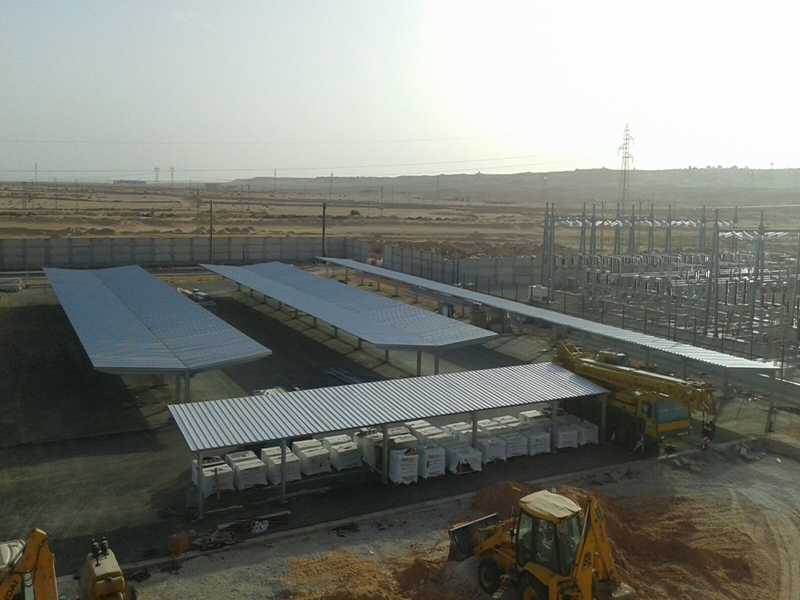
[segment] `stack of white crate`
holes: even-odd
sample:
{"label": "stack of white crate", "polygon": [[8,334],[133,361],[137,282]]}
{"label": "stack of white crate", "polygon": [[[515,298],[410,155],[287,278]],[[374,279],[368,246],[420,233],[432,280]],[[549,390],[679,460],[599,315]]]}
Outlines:
{"label": "stack of white crate", "polygon": [[505,440],[500,437],[492,437],[488,438],[479,439],[478,444],[478,448],[481,452],[483,464],[494,462],[506,461],[506,449],[507,445]]}
{"label": "stack of white crate", "polygon": [[[261,458],[267,467],[267,475],[268,481],[275,485],[281,484],[281,447],[268,447],[261,450]],[[301,480],[301,474],[299,457],[287,449],[286,456],[286,482],[288,483]]]}
{"label": "stack of white crate", "polygon": [[312,439],[292,442],[292,452],[298,456],[300,463],[300,468],[302,473],[307,476],[331,472],[330,458],[330,454],[328,450],[324,448],[319,440]]}
{"label": "stack of white crate", "polygon": [[551,435],[555,437],[555,446],[557,449],[568,448],[578,448],[578,431],[575,426],[567,424],[561,424],[557,423],[554,432],[551,428],[547,428]]}
{"label": "stack of white crate", "polygon": [[225,458],[226,463],[232,468],[234,477],[234,485],[237,490],[241,491],[259,485],[267,486],[267,466],[251,451],[228,453]]}
{"label": "stack of white crate", "polygon": [[[203,459],[203,495],[207,498],[217,492],[225,492],[234,490],[234,477],[232,468],[224,463],[221,457],[207,457]],[[197,460],[192,460],[192,481],[197,487],[198,483],[198,477]]]}
{"label": "stack of white crate", "polygon": [[354,441],[361,451],[363,462],[374,468],[377,464],[377,454],[376,449],[383,439],[383,434],[378,432],[372,433],[365,433],[359,432],[354,435]]}
{"label": "stack of white crate", "polygon": [[419,463],[419,476],[425,479],[437,477],[445,475],[446,469],[446,452],[445,448],[438,446],[430,446],[418,449]]}
{"label": "stack of white crate", "polygon": [[526,431],[525,435],[526,435],[528,442],[528,452],[529,456],[533,456],[539,454],[551,453],[551,436],[549,431],[543,426]]}
{"label": "stack of white crate", "polygon": [[362,453],[358,446],[346,435],[328,436],[322,440],[323,446],[329,451],[331,464],[337,471],[341,471],[354,468],[359,468],[362,463]]}
{"label": "stack of white crate", "polygon": [[388,475],[390,481],[400,484],[408,484],[417,482],[419,474],[419,456],[415,450],[410,448],[392,449],[389,454],[389,468]]}
{"label": "stack of white crate", "polygon": [[447,464],[447,469],[454,474],[461,474],[478,471],[482,471],[482,455],[480,450],[466,446],[455,446],[445,448]]}
{"label": "stack of white crate", "polygon": [[519,456],[524,456],[528,455],[528,438],[521,433],[516,431],[509,433],[503,434],[499,437],[506,442],[506,457],[511,458]]}
{"label": "stack of white crate", "polygon": [[578,441],[579,447],[590,443],[595,444],[599,444],[599,427],[595,424],[588,421],[584,421],[572,425],[578,430]]}

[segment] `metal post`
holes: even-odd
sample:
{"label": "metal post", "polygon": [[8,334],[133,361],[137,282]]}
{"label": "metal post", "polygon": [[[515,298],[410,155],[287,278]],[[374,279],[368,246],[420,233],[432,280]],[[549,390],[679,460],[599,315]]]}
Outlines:
{"label": "metal post", "polygon": [[557,422],[558,400],[553,400],[551,403],[551,452],[554,453],[556,452],[556,444],[557,434],[556,432]]}
{"label": "metal post", "polygon": [[389,361],[389,350],[385,350],[385,362],[388,363]]}
{"label": "metal post", "polygon": [[312,317],[313,327],[317,328],[317,317]]}
{"label": "metal post", "polygon": [[184,399],[185,404],[190,402],[190,387],[191,375],[189,370],[187,370],[184,377],[185,378]]}
{"label": "metal post", "polygon": [[287,449],[287,439],[281,439],[281,464],[280,487],[280,504],[287,504],[286,495],[287,459],[286,461]]}
{"label": "metal post", "polygon": [[382,471],[381,480],[383,484],[387,484],[388,482],[389,443],[388,424],[382,424],[383,435],[382,458]]}
{"label": "metal post", "polygon": [[647,333],[647,326],[648,314],[648,310],[646,307],[644,310],[644,325],[643,332],[646,333]]}
{"label": "metal post", "polygon": [[396,281],[395,284],[395,288],[394,297],[400,296],[399,295],[399,282]]}
{"label": "metal post", "polygon": [[434,368],[434,374],[438,375],[439,374],[440,354],[439,348],[437,347],[434,354],[435,359]]}
{"label": "metal post", "polygon": [[607,433],[607,394],[603,394],[600,396],[601,406],[600,435],[600,442],[604,443],[608,440]]}
{"label": "metal post", "polygon": [[566,314],[567,310],[567,295],[566,291],[561,293],[563,293],[563,314]]}
{"label": "metal post", "polygon": [[338,338],[338,327],[333,326],[333,336],[334,338]]}
{"label": "metal post", "polygon": [[422,368],[421,364],[422,360],[422,353],[421,351],[417,351],[416,365],[417,369],[417,376],[421,376],[421,372]]}
{"label": "metal post", "polygon": [[197,478],[198,497],[197,501],[198,505],[198,519],[205,519],[204,508],[204,483],[203,460],[203,452],[198,452],[196,456],[198,473]]}
{"label": "metal post", "polygon": [[649,348],[645,348],[645,366],[647,369],[650,365],[650,352]]}
{"label": "metal post", "polygon": [[362,286],[364,285],[364,273],[362,270],[360,273],[360,281],[359,285]]}
{"label": "metal post", "polygon": [[765,426],[765,433],[769,433],[774,432],[774,426],[775,410],[774,406],[775,402],[774,398],[775,396],[775,373],[773,370],[770,374],[770,384],[769,405],[766,423]]}
{"label": "metal post", "polygon": [[175,403],[180,403],[181,393],[181,380],[180,375],[176,375],[175,378],[175,400],[174,398]]}
{"label": "metal post", "polygon": [[478,444],[478,424],[477,411],[473,411],[470,413],[471,417],[472,432],[471,435],[471,447],[477,448]]}
{"label": "metal post", "polygon": [[604,322],[604,314],[605,300],[601,300],[601,324],[605,323]]}
{"label": "metal post", "polygon": [[625,305],[623,302],[622,307],[622,319],[621,328],[624,329],[625,329]]}
{"label": "metal post", "polygon": [[[414,302],[415,304],[419,302],[419,288],[416,288],[414,289],[415,293]],[[463,311],[462,309],[462,313],[463,315]]]}
{"label": "metal post", "polygon": [[360,338],[358,338],[357,347],[358,350],[361,350],[362,348],[362,339]]}
{"label": "metal post", "polygon": [[683,357],[682,362],[682,377],[684,380],[687,379],[688,359]]}

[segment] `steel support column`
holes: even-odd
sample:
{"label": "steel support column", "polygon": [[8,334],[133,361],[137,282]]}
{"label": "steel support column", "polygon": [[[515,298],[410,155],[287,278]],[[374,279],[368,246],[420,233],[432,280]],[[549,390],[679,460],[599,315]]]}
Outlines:
{"label": "steel support column", "polygon": [[198,452],[196,456],[197,464],[197,484],[198,496],[197,500],[198,508],[198,519],[205,519],[204,508],[204,483],[203,460],[203,452]]}
{"label": "steel support column", "polygon": [[287,465],[286,457],[287,451],[287,439],[281,439],[281,455],[280,486],[280,504],[287,504],[286,495],[286,487]]}
{"label": "steel support column", "polygon": [[416,370],[417,376],[421,376],[422,366],[421,364],[422,360],[422,353],[421,351],[417,351],[416,355]]}
{"label": "steel support column", "polygon": [[557,430],[556,432],[557,424],[558,400],[553,400],[551,403],[551,453],[556,453]]}
{"label": "steel support column", "polygon": [[607,431],[607,403],[608,395],[603,393],[600,397],[601,405],[600,434],[600,443],[604,443],[608,440]]}
{"label": "steel support column", "polygon": [[389,454],[389,445],[388,424],[382,424],[383,435],[382,456],[382,469],[381,480],[383,484],[388,484]]}
{"label": "steel support column", "polygon": [[471,423],[472,427],[471,434],[471,447],[477,448],[478,444],[478,412],[473,410],[470,414],[471,418]]}
{"label": "steel support column", "polygon": [[434,359],[434,374],[438,375],[439,373],[440,357],[440,353],[439,348],[435,348]]}

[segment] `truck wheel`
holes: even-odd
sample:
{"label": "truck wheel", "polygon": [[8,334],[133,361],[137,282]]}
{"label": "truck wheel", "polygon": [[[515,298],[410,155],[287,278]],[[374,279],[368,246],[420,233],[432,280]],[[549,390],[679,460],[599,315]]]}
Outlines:
{"label": "truck wheel", "polygon": [[491,559],[485,559],[480,562],[478,570],[478,578],[480,587],[488,594],[493,594],[499,589],[501,580],[501,572],[496,562]]}
{"label": "truck wheel", "polygon": [[526,572],[521,576],[519,587],[519,596],[520,600],[547,600],[549,596],[547,588],[531,574]]}
{"label": "truck wheel", "polygon": [[631,423],[622,421],[616,424],[614,433],[616,443],[621,447],[628,450],[632,450],[635,446],[636,442],[636,433],[634,425]]}

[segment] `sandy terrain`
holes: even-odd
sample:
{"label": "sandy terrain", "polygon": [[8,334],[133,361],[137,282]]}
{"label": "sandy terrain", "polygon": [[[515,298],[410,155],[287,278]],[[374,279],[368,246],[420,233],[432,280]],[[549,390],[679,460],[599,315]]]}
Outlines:
{"label": "sandy terrain", "polygon": [[[729,448],[690,457],[690,465],[661,462],[644,473],[596,488],[592,492],[605,506],[620,573],[643,599],[740,600],[765,597],[792,600],[798,597],[800,578],[796,555],[800,540],[799,519],[795,509],[800,497],[796,484],[800,464],[793,459],[762,453],[756,462],[746,462]],[[245,550],[236,550],[192,560],[175,573],[156,573],[140,585],[142,594],[151,599],[170,600],[233,596],[253,598],[429,600],[487,598],[475,585],[474,565],[470,561],[460,564],[446,563],[448,526],[509,504],[528,490],[518,484],[501,484],[474,497],[472,507],[457,503],[380,520],[360,522],[357,527],[308,535]],[[581,496],[586,493],[574,488],[562,488],[564,494]],[[599,482],[582,481],[576,485],[589,489]],[[515,597],[509,589],[501,597]]]}
{"label": "sandy terrain", "polygon": [[[542,174],[495,176],[442,176],[439,184],[436,177],[388,179],[372,178],[335,179],[332,190],[327,179],[278,179],[274,192],[272,179],[236,182],[219,189],[194,189],[146,186],[137,188],[103,185],[6,184],[0,187],[0,237],[19,237],[207,235],[212,200],[214,204],[214,231],[219,235],[321,235],[321,203],[328,203],[328,234],[370,240],[415,243],[431,248],[497,255],[525,255],[538,251],[545,203],[555,203],[560,215],[579,215],[585,204],[604,199],[606,218],[615,216],[617,198],[617,171],[602,171],[550,173],[545,184]],[[637,212],[649,213],[650,202],[656,204],[656,218],[666,218],[667,204],[675,204],[675,219],[699,219],[702,205],[708,205],[707,220],[713,219],[712,206],[720,207],[720,218],[732,219],[734,206],[739,206],[740,226],[757,228],[761,210],[765,210],[767,227],[800,227],[800,211],[797,206],[798,178],[794,171],[771,175],[760,172],[756,181],[740,172],[686,171],[636,173],[639,181],[632,195]],[[675,229],[672,247],[691,249],[697,246],[697,229]],[[556,240],[566,249],[578,246],[579,229],[560,226]],[[771,240],[769,250],[794,250],[794,238]],[[614,241],[610,228],[602,238],[607,250]],[[664,230],[655,232],[655,247],[663,246]],[[638,233],[639,243],[646,243],[644,229]],[[631,205],[622,214],[631,215]]]}

